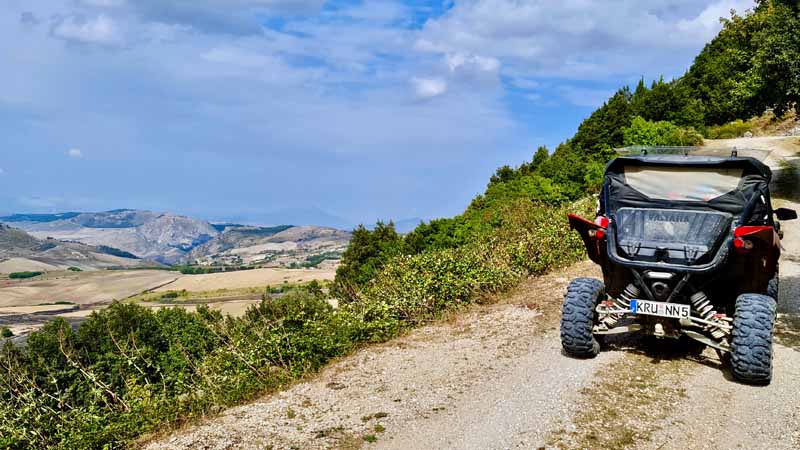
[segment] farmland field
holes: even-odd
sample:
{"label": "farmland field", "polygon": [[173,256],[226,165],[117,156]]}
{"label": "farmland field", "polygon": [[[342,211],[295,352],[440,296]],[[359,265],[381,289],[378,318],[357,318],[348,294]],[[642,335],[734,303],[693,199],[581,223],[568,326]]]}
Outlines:
{"label": "farmland field", "polygon": [[[234,316],[242,314],[248,306],[259,301],[266,286],[289,286],[314,280],[332,280],[336,271],[332,269],[290,269],[267,268],[250,270],[197,275],[184,275],[177,272],[161,270],[142,270],[75,272],[48,272],[41,276],[25,280],[0,279],[0,327],[8,327],[15,335],[26,334],[40,327],[57,316],[76,324],[84,320],[91,312],[105,307],[115,300],[127,300],[149,307],[158,308],[179,306],[193,311],[200,303]],[[159,298],[158,294],[171,291],[185,291],[192,294],[173,303],[141,301],[147,297]]]}

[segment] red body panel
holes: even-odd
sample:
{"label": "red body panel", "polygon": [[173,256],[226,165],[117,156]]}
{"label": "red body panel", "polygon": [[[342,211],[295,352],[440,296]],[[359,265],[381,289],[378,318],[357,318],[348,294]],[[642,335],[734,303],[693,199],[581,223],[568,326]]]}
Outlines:
{"label": "red body panel", "polygon": [[568,214],[568,218],[571,229],[576,230],[580,235],[585,245],[589,258],[594,262],[598,264],[602,264],[602,260],[605,255],[605,246],[602,239],[590,236],[589,231],[592,230],[606,230],[599,225],[591,221],[574,214]]}

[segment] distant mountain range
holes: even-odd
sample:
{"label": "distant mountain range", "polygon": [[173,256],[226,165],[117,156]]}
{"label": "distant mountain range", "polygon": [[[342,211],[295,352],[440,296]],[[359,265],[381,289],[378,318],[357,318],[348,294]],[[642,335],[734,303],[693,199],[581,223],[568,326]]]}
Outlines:
{"label": "distant mountain range", "polygon": [[129,268],[155,265],[154,263],[137,258],[133,255],[118,249],[107,246],[93,246],[75,242],[68,242],[51,239],[39,239],[19,229],[0,224],[0,273],[5,273],[25,271],[41,271],[65,269],[72,267],[78,267],[84,270],[111,268]]}
{"label": "distant mountain range", "polygon": [[324,227],[283,225],[266,227],[226,223],[213,224],[207,221],[179,215],[140,210],[118,209],[98,213],[70,212],[54,214],[14,214],[0,218],[1,222],[25,231],[33,239],[79,243],[101,249],[118,256],[133,256],[166,264],[190,263],[225,264],[302,265],[310,261],[318,262],[337,257],[346,248],[351,233],[332,228]]}
{"label": "distant mountain range", "polygon": [[196,246],[214,239],[220,233],[212,225],[204,221],[177,215],[147,211],[121,209],[96,213],[22,214],[0,217],[0,221],[24,230],[38,238],[45,238],[49,237],[61,240],[75,241],[91,245],[104,245],[120,249],[142,258],[170,264],[180,261],[184,255]]}

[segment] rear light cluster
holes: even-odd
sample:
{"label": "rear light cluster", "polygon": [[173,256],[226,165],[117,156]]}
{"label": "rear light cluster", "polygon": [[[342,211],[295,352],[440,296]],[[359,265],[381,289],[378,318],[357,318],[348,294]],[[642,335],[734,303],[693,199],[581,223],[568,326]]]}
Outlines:
{"label": "rear light cluster", "polygon": [[604,216],[598,216],[593,223],[601,227],[600,229],[593,229],[589,230],[589,236],[597,239],[601,239],[605,238],[606,234],[606,230],[610,222],[608,218]]}
{"label": "rear light cluster", "polygon": [[751,240],[737,237],[733,240],[733,244],[735,248],[743,250],[748,250],[752,249],[754,244]]}
{"label": "rear light cluster", "polygon": [[752,238],[755,235],[764,231],[774,229],[770,226],[742,226],[735,228],[734,233],[733,246],[737,251],[744,252],[752,250],[755,244]]}

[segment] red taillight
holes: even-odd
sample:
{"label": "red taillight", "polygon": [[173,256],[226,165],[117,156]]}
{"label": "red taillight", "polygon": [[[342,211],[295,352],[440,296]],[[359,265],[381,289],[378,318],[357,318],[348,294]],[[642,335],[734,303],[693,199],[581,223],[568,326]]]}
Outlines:
{"label": "red taillight", "polygon": [[774,230],[772,226],[767,225],[765,226],[739,226],[734,229],[734,236],[733,245],[738,252],[746,252],[754,248],[754,239],[759,240],[772,239],[765,237],[773,234]]}
{"label": "red taillight", "polygon": [[752,249],[754,245],[752,241],[748,239],[743,239],[738,237],[733,240],[733,244],[736,249],[741,251],[745,251],[750,250]]}
{"label": "red taillight", "polygon": [[603,216],[598,216],[595,220],[595,224],[596,224],[603,228],[607,228],[610,222],[610,221],[607,217]]}
{"label": "red taillight", "polygon": [[758,233],[764,231],[768,230],[772,230],[774,228],[771,226],[740,226],[734,229],[734,236],[738,238]]}
{"label": "red taillight", "polygon": [[595,236],[597,239],[601,239],[605,237],[605,231],[601,229],[597,229],[595,233]]}

